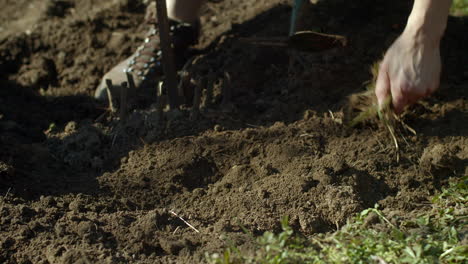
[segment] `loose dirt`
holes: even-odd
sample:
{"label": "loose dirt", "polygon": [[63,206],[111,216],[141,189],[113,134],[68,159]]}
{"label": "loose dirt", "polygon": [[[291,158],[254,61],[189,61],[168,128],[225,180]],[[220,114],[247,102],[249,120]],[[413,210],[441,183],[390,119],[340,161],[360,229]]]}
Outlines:
{"label": "loose dirt", "polygon": [[[430,98],[410,108],[402,119],[417,131],[417,136],[400,132],[400,162],[396,160],[395,148],[387,131],[378,125],[363,125],[352,130],[342,124],[343,110],[349,95],[364,90],[364,82],[371,77],[368,69],[383,53],[402,30],[411,7],[409,1],[350,1],[326,0],[307,7],[299,27],[348,36],[349,44],[345,48],[314,54],[290,52],[283,48],[259,46],[244,42],[242,38],[287,36],[291,1],[226,0],[207,3],[202,16],[203,33],[197,48],[197,59],[188,70],[194,78],[209,78],[213,94],[203,90],[203,106],[197,119],[190,115],[190,106],[165,114],[161,120],[154,105],[141,105],[131,112],[124,126],[108,114],[107,107],[94,101],[91,96],[102,75],[120,61],[130,55],[143,39],[147,27],[142,23],[146,7],[141,1],[35,0],[31,1],[3,1],[0,19],[0,263],[203,263],[205,252],[217,252],[230,243],[249,245],[250,238],[242,230],[243,226],[256,235],[268,230],[279,230],[279,220],[287,214],[295,231],[307,235],[336,230],[354,213],[377,204],[393,215],[402,215],[419,208],[452,177],[460,177],[468,173],[468,117],[467,18],[450,16],[441,51],[444,67],[440,89]],[[232,101],[227,103],[220,92],[228,86],[232,89]],[[199,234],[170,212],[173,211],[197,229]],[[226,72],[230,75],[230,83],[224,77]]]}

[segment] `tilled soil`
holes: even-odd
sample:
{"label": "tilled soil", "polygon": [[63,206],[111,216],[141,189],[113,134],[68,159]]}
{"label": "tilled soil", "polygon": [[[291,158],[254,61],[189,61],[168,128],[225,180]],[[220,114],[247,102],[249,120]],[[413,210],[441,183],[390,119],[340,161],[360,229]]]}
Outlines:
{"label": "tilled soil", "polygon": [[[140,1],[37,0],[33,1],[3,1],[0,13],[0,232],[0,263],[203,263],[205,252],[217,252],[230,243],[250,245],[250,238],[242,230],[243,226],[257,235],[267,230],[278,231],[281,217],[288,215],[294,230],[307,236],[337,229],[354,213],[377,204],[392,216],[403,216],[423,206],[450,178],[467,175],[468,147],[468,86],[467,18],[450,16],[441,51],[444,65],[440,89],[430,98],[410,108],[401,118],[417,131],[417,136],[398,129],[400,148],[398,154],[388,132],[379,124],[367,124],[351,129],[343,125],[343,111],[349,95],[363,90],[364,82],[370,78],[368,69],[383,53],[402,30],[411,6],[407,1],[359,1],[325,0],[304,9],[300,27],[348,36],[347,47],[315,54],[292,52],[280,47],[256,46],[244,39],[287,36],[291,3],[287,1],[226,0],[207,3],[202,16],[203,32],[197,50],[197,58],[188,70],[194,79],[207,78],[211,80],[203,92],[201,113],[193,117],[189,105],[164,114],[162,119],[151,102],[132,110],[125,124],[110,115],[106,106],[94,101],[91,96],[102,75],[120,61],[130,55],[143,39],[146,27],[142,22],[146,6]],[[233,91],[231,101],[227,101],[222,92],[227,87]],[[191,224],[195,229],[190,228],[179,217]]]}

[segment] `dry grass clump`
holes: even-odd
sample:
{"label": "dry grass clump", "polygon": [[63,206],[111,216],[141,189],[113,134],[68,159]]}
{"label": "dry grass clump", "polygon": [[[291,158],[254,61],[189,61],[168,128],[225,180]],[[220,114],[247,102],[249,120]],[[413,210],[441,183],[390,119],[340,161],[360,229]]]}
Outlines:
{"label": "dry grass clump", "polygon": [[346,122],[349,127],[355,127],[360,124],[369,123],[373,123],[382,124],[389,132],[396,149],[397,155],[397,160],[399,160],[399,146],[396,132],[396,128],[401,127],[409,131],[414,134],[417,134],[414,130],[403,122],[393,111],[391,100],[391,96],[388,97],[382,106],[379,106],[375,93],[376,85],[379,69],[380,61],[375,63],[371,67],[372,79],[366,83],[366,91],[359,93],[353,94],[349,97],[349,101],[346,109],[345,110],[345,118]]}
{"label": "dry grass clump", "polygon": [[366,82],[366,91],[359,93],[352,94],[349,98],[349,100],[345,114],[348,126],[353,127],[363,123],[375,121],[380,119],[384,122],[386,120],[393,124],[393,118],[391,106],[391,101],[390,97],[386,103],[380,109],[375,94],[376,83],[378,74],[378,70],[380,62],[375,62],[370,69],[372,75],[372,79]]}

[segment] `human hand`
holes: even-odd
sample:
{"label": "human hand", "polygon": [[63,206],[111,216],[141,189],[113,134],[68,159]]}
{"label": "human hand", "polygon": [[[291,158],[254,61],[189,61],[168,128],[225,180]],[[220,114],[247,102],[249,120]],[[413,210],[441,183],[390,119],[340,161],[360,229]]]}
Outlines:
{"label": "human hand", "polygon": [[421,36],[420,34],[405,30],[387,51],[379,68],[379,72],[376,84],[375,92],[380,107],[382,107],[387,98],[391,96],[393,106],[395,113],[399,114],[403,111],[405,107],[414,103],[420,99],[429,95],[435,91],[439,86],[440,79],[441,65],[439,41],[432,38]]}
{"label": "human hand", "polygon": [[440,40],[446,28],[448,14],[452,0],[414,0],[413,8],[404,31],[388,50],[385,55],[384,59],[380,66],[375,92],[380,107],[382,107],[387,98],[391,96],[394,111],[398,114],[402,112],[405,106],[415,103],[418,100],[429,95],[438,88],[440,80],[441,63],[440,54]]}

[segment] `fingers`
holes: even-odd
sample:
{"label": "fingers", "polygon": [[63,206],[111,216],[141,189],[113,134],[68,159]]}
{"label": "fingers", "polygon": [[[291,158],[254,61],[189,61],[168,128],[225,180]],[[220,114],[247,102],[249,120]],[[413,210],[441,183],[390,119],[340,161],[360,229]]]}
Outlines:
{"label": "fingers", "polygon": [[395,87],[391,87],[392,95],[392,102],[394,109],[395,113],[399,114],[403,111],[405,107],[411,105],[415,103],[421,99],[428,96],[435,91],[437,86],[438,85],[433,85],[429,87],[425,86],[421,87],[411,86],[406,83],[401,83]]}
{"label": "fingers", "polygon": [[398,80],[393,80],[396,82],[392,84],[392,82],[390,79],[387,65],[384,60],[380,68],[379,73],[376,84],[376,88],[375,93],[378,101],[379,107],[382,107],[388,97],[391,96],[392,100],[392,105],[396,114],[401,114],[406,106],[415,102],[423,96],[411,93],[416,89],[411,89],[406,82],[398,82]]}
{"label": "fingers", "polygon": [[387,99],[391,92],[390,91],[391,88],[390,81],[388,74],[388,70],[386,65],[384,60],[384,62],[382,62],[380,66],[377,80],[376,85],[375,93],[377,98],[379,107],[382,107],[386,99]]}
{"label": "fingers", "polygon": [[408,89],[402,85],[398,86],[400,87],[392,87],[392,93],[391,91],[392,97],[392,103],[394,111],[397,114],[401,114],[406,106],[409,104],[409,99],[410,99],[409,95],[404,93],[403,91],[407,91]]}
{"label": "fingers", "polygon": [[438,88],[440,79],[436,78],[427,84],[423,84],[413,85],[408,79],[400,77],[403,75],[395,74],[391,76],[388,67],[388,63],[384,58],[384,60],[380,67],[376,85],[375,93],[378,101],[379,107],[382,107],[389,96],[391,96],[393,109],[396,114],[401,114],[406,106],[416,103],[420,99],[428,96]]}

